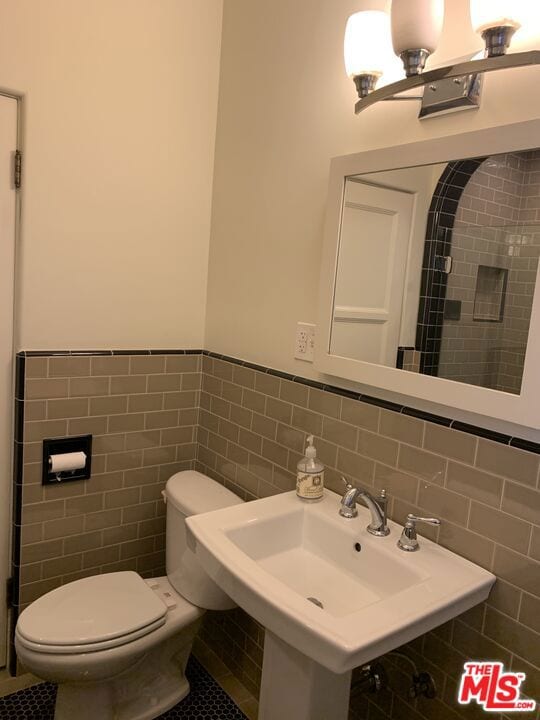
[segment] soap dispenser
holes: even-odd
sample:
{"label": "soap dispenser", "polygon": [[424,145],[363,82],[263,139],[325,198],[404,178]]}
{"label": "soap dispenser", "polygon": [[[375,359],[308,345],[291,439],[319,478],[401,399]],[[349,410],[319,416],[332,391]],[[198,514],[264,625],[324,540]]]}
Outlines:
{"label": "soap dispenser", "polygon": [[308,444],[305,451],[305,457],[300,460],[297,465],[297,477],[296,492],[299,498],[303,500],[317,500],[322,498],[324,486],[324,466],[317,458],[317,454],[316,449],[313,444],[314,440],[313,434],[306,439]]}

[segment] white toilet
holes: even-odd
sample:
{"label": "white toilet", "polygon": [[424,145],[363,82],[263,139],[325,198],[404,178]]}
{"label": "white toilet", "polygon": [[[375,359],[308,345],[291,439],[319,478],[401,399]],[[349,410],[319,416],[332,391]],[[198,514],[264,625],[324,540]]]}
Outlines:
{"label": "white toilet", "polygon": [[170,477],[163,494],[167,503],[166,526],[166,577],[145,580],[132,571],[103,574],[75,581],[47,593],[22,612],[16,626],[15,643],[18,657],[28,670],[37,676],[59,684],[54,720],[149,720],[168,710],[189,693],[189,684],[184,674],[191,647],[205,609],[224,610],[234,608],[235,604],[205,573],[186,543],[185,517],[241,503],[240,498],[206,476],[194,471],[184,471]]}

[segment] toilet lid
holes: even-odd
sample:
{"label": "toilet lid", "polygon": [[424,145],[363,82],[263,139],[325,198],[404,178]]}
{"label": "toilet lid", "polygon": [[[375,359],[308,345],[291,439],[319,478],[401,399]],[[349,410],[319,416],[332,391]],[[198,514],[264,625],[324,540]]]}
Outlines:
{"label": "toilet lid", "polygon": [[136,572],[125,571],[88,577],[62,586],[44,595],[23,611],[18,621],[17,631],[21,638],[36,644],[65,647],[101,643],[135,633],[149,626],[156,627],[165,622],[167,607]]}

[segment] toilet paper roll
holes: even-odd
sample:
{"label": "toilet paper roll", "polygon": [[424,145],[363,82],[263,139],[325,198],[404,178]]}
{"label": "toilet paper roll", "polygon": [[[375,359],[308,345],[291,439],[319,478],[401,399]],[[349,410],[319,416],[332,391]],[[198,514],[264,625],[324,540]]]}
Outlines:
{"label": "toilet paper roll", "polygon": [[84,468],[86,464],[86,454],[81,451],[77,452],[73,452],[60,454],[54,454],[50,456],[49,461],[50,471],[58,473],[58,472],[71,471]]}

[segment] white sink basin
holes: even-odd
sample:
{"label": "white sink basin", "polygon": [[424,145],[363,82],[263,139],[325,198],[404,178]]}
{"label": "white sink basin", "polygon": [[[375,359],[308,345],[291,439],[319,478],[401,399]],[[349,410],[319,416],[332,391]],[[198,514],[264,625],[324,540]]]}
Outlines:
{"label": "white sink basin", "polygon": [[[401,551],[396,544],[403,528],[389,521],[391,532],[388,537],[374,537],[365,531],[370,519],[369,511],[359,504],[359,517],[348,520],[338,515],[340,496],[326,490],[323,501],[305,504],[292,492],[187,518],[188,539],[206,571],[238,604],[276,636],[306,656],[334,673],[344,673],[385,653],[441,624],[486,599],[495,578],[492,574],[422,537],[419,551],[412,553]],[[322,604],[321,609],[308,597]]]}

